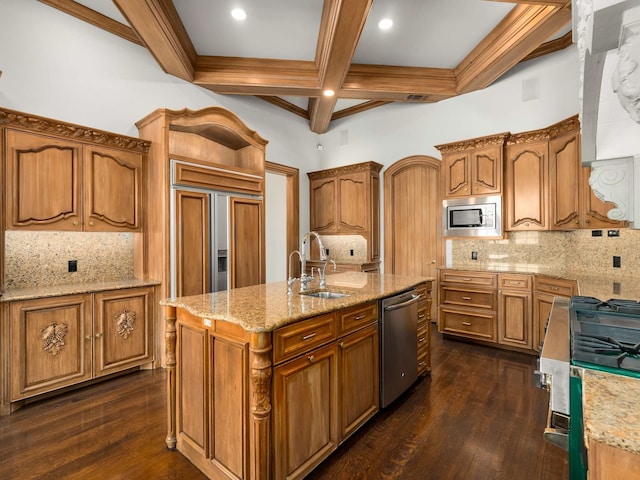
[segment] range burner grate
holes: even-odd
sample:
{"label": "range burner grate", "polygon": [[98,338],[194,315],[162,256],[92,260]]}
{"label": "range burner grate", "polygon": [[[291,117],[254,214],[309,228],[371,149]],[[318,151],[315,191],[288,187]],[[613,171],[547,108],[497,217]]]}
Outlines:
{"label": "range burner grate", "polygon": [[592,297],[573,296],[571,300],[570,307],[571,329],[571,345],[572,359],[618,369],[640,372],[640,303],[636,301],[612,299],[604,302]]}

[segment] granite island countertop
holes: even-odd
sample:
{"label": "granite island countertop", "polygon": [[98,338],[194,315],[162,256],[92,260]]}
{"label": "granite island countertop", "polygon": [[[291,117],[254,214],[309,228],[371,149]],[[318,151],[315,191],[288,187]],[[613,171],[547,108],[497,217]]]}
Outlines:
{"label": "granite island countertop", "polygon": [[590,439],[616,448],[620,448],[635,454],[640,454],[640,411],[636,403],[640,397],[640,379],[588,369],[583,369],[583,417],[585,441],[588,448]]}
{"label": "granite island countertop", "polygon": [[[263,284],[207,294],[176,298],[170,298],[160,301],[162,305],[185,309],[191,314],[204,319],[220,320],[239,325],[246,331],[256,333],[269,332],[288,324],[310,317],[394,295],[433,278],[357,272],[346,272],[327,276],[327,289],[349,294],[348,296],[334,299],[327,299],[301,295],[299,291],[299,281],[295,282],[293,295],[287,295],[287,281]],[[309,290],[318,289],[318,279],[310,284]]]}
{"label": "granite island countertop", "polygon": [[126,289],[130,288],[159,285],[161,282],[156,280],[131,278],[132,279],[113,280],[101,282],[75,283],[26,288],[8,289],[4,292],[0,298],[0,302],[9,302],[76,294],[81,294],[112,290]]}
{"label": "granite island countertop", "polygon": [[443,267],[439,269],[450,269],[498,273],[511,273],[528,274],[577,281],[579,295],[590,296],[603,300],[615,298],[640,300],[640,277],[625,276],[613,274],[607,275],[595,275],[591,273],[567,268],[541,265],[501,264],[453,265]]}

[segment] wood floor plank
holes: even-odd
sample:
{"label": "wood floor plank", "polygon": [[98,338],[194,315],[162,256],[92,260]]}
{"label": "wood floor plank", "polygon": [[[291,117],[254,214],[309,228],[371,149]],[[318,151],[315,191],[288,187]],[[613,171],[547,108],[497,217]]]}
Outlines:
{"label": "wood floor plank", "polygon": [[[548,393],[533,386],[534,357],[441,338],[433,329],[432,375],[421,379],[395,402],[380,412],[308,476],[306,480],[491,479],[555,480],[568,478],[567,453],[544,441],[542,435],[548,406]],[[157,370],[136,372],[31,404],[9,416],[0,418],[0,443],[4,450],[0,465],[0,480],[112,480],[116,479],[131,480],[202,480],[207,478],[178,452],[166,450],[165,442],[165,371]]]}

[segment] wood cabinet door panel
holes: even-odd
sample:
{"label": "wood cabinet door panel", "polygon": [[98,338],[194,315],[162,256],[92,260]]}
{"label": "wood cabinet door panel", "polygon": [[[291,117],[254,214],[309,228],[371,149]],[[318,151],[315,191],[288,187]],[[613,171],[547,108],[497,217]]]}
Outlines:
{"label": "wood cabinet door panel", "polygon": [[444,182],[444,193],[445,197],[467,196],[471,194],[470,163],[471,160],[468,152],[458,152],[444,155],[443,156]]}
{"label": "wood cabinet door panel", "polygon": [[279,363],[310,351],[315,348],[336,339],[335,316],[333,312],[288,325],[278,329],[273,334],[273,341],[274,363]]}
{"label": "wood cabinet door panel", "polygon": [[345,337],[339,341],[339,366],[341,392],[340,396],[341,432],[340,442],[344,440],[376,413],[379,409],[379,381],[378,358],[378,325],[372,325]]}
{"label": "wood cabinet door panel", "polygon": [[210,291],[210,259],[209,255],[210,229],[210,210],[209,195],[205,193],[179,190],[175,192],[176,228],[176,295],[179,297],[206,293]]}
{"label": "wood cabinet door panel", "polygon": [[17,400],[78,383],[91,378],[91,356],[92,352],[91,335],[91,295],[75,295],[50,299],[39,299],[12,303],[10,307],[12,339],[12,400]]}
{"label": "wood cabinet door panel", "polygon": [[533,349],[538,350],[543,339],[547,322],[552,309],[554,296],[549,294],[541,293],[535,293],[534,296],[533,315],[534,319],[533,324]]}
{"label": "wood cabinet door panel", "polygon": [[237,288],[264,283],[265,279],[264,211],[263,200],[235,197],[229,197],[229,218],[230,230],[229,234],[230,244],[230,288]]}
{"label": "wood cabinet door panel", "polygon": [[441,286],[441,300],[442,304],[446,304],[457,305],[472,308],[478,308],[490,310],[494,310],[496,307],[496,294],[495,290],[489,291],[468,289],[455,286]]}
{"label": "wood cabinet door panel", "polygon": [[368,208],[367,201],[367,192],[366,173],[362,172],[339,177],[338,180],[338,228],[340,231],[358,233],[366,230],[368,226],[367,215]]}
{"label": "wood cabinet door panel", "polygon": [[129,289],[94,293],[94,373],[96,377],[108,374],[128,368],[138,366],[153,360],[151,348],[151,333],[153,314],[153,287]]}
{"label": "wood cabinet door panel", "polygon": [[532,323],[531,319],[532,301],[532,296],[530,292],[510,291],[500,291],[498,296],[499,300],[498,313],[498,342],[502,344],[515,346],[530,349],[532,345]]}
{"label": "wood cabinet door panel", "polygon": [[302,478],[338,447],[338,392],[337,347],[335,342],[311,352],[304,356],[294,359],[275,368],[273,382],[274,400],[273,404],[274,434],[274,477],[278,479],[291,478]]}
{"label": "wood cabinet door panel", "polygon": [[507,202],[506,209],[507,215],[506,230],[548,230],[547,207],[548,165],[548,142],[535,142],[537,143],[507,145],[507,154],[506,179],[505,177]]}
{"label": "wood cabinet door panel", "polygon": [[143,163],[141,154],[100,147],[85,146],[84,151],[84,226],[86,231],[142,231],[142,174]]}
{"label": "wood cabinet door panel", "polygon": [[474,312],[469,312],[446,307],[440,307],[440,314],[439,325],[441,333],[447,333],[481,339],[482,340],[495,342],[496,338],[495,325],[495,313],[489,313],[485,315]]}
{"label": "wood cabinet door panel", "polygon": [[204,456],[209,450],[208,440],[209,436],[209,405],[210,397],[208,389],[209,362],[208,334],[206,330],[185,325],[178,322],[177,327],[176,355],[177,359],[176,379],[178,396],[176,410],[178,414],[176,420],[176,428],[178,448],[184,443]]}
{"label": "wood cabinet door panel", "polygon": [[337,178],[324,178],[310,181],[310,205],[311,209],[310,216],[310,223],[311,229],[321,233],[329,233],[337,231],[337,207],[336,203],[337,197]]}
{"label": "wood cabinet door panel", "polygon": [[502,186],[502,145],[494,145],[477,149],[473,151],[471,161],[472,194],[476,195],[491,195],[500,193]]}
{"label": "wood cabinet door panel", "polygon": [[6,130],[6,219],[7,229],[57,230],[80,231],[82,227],[81,210],[82,206],[81,163],[81,144],[28,133]]}
{"label": "wood cabinet door panel", "polygon": [[552,229],[576,229],[581,227],[579,185],[581,178],[581,168],[578,136],[578,132],[572,132],[553,139],[549,143],[549,151],[550,213],[551,217],[550,221]]}

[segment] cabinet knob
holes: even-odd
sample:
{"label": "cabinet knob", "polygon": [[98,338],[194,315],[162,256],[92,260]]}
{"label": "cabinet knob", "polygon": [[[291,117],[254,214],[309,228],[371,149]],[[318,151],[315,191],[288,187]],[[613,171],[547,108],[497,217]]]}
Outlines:
{"label": "cabinet knob", "polygon": [[93,337],[90,335],[88,335],[84,338],[88,341],[90,341]]}
{"label": "cabinet knob", "polygon": [[95,336],[95,338],[101,338],[103,335],[103,333],[97,333]]}
{"label": "cabinet knob", "polygon": [[90,221],[89,224],[90,226],[94,226],[94,222],[92,221]]}
{"label": "cabinet knob", "polygon": [[79,222],[77,221],[73,221],[73,225],[76,226],[80,225],[79,224]]}
{"label": "cabinet knob", "polygon": [[309,362],[312,363],[315,361],[315,357],[314,355],[310,355],[308,358]]}
{"label": "cabinet knob", "polygon": [[345,345],[343,341],[342,340],[339,344],[339,347],[343,349]]}
{"label": "cabinet knob", "polygon": [[[588,220],[587,218],[585,221],[586,224],[589,224],[590,222],[589,218]],[[577,221],[576,223],[578,223]]]}

